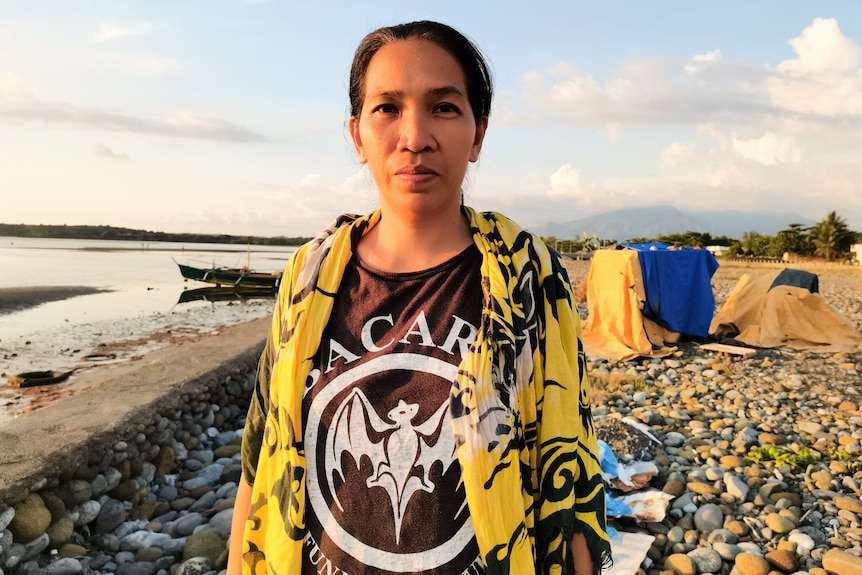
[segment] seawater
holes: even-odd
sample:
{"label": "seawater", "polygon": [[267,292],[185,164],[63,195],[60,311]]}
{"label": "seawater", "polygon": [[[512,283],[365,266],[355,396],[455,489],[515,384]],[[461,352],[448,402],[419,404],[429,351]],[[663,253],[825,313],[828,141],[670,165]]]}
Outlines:
{"label": "seawater", "polygon": [[143,317],[155,313],[168,313],[180,306],[185,309],[215,305],[207,302],[176,303],[183,289],[206,287],[203,283],[183,280],[175,261],[201,267],[216,265],[235,267],[246,265],[257,271],[270,271],[283,269],[288,257],[297,248],[286,246],[268,246],[166,242],[143,242],[112,240],[88,240],[0,237],[0,299],[4,288],[22,288],[44,286],[86,286],[109,291],[45,303],[29,309],[0,315],[0,343],[29,333],[57,329],[76,324]]}

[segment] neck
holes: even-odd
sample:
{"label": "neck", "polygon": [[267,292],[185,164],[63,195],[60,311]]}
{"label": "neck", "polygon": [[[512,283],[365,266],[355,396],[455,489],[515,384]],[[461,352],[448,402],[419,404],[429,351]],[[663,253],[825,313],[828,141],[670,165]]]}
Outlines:
{"label": "neck", "polygon": [[417,271],[431,268],[450,259],[465,249],[472,241],[468,221],[458,208],[456,212],[429,219],[418,219],[400,218],[385,210],[382,213],[380,222],[365,235],[359,243],[358,252],[360,259],[371,266],[384,271],[399,273]]}

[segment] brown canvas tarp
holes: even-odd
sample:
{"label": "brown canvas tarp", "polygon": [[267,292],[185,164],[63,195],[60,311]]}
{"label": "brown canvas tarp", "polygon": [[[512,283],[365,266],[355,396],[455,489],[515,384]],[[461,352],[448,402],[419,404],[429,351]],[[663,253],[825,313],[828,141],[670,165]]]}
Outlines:
{"label": "brown canvas tarp", "polygon": [[[747,274],[742,276],[725,304],[712,320],[710,334],[722,337],[731,337],[752,346],[767,348],[777,348],[782,347],[797,350],[812,350],[826,352],[849,352],[862,351],[862,338],[851,323],[827,303],[821,294],[811,291],[811,285],[816,290],[816,278],[805,288],[806,281],[791,281],[794,285],[783,284],[779,276],[794,277],[785,270],[780,270],[752,277]],[[797,278],[814,275],[791,269]]]}

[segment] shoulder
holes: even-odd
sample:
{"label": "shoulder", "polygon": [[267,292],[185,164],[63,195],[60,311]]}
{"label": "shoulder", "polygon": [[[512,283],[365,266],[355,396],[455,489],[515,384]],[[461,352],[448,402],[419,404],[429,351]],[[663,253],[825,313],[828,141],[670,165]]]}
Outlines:
{"label": "shoulder", "polygon": [[379,212],[373,212],[366,215],[359,215],[348,213],[340,215],[314,238],[301,246],[292,255],[287,268],[294,268],[305,265],[307,261],[315,261],[327,257],[334,246],[350,245],[350,247],[371,227],[376,224],[379,219]]}
{"label": "shoulder", "polygon": [[529,231],[507,216],[501,213],[492,211],[479,212],[466,207],[467,213],[473,227],[474,237],[479,236],[488,242],[490,248],[497,252],[504,252],[514,255],[519,255],[533,260],[538,259],[550,264],[550,260],[559,261],[561,255],[548,245],[537,235]]}

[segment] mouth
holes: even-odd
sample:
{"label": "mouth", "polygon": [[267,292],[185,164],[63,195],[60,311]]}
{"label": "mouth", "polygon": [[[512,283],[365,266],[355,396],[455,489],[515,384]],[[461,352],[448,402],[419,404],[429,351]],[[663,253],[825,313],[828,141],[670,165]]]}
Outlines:
{"label": "mouth", "polygon": [[412,165],[403,167],[396,172],[397,175],[410,177],[421,176],[428,176],[439,175],[436,171],[426,166],[420,165]]}
{"label": "mouth", "polygon": [[409,165],[401,168],[396,171],[396,177],[404,184],[411,188],[417,189],[424,188],[432,184],[439,177],[439,173],[429,167],[421,165]]}

